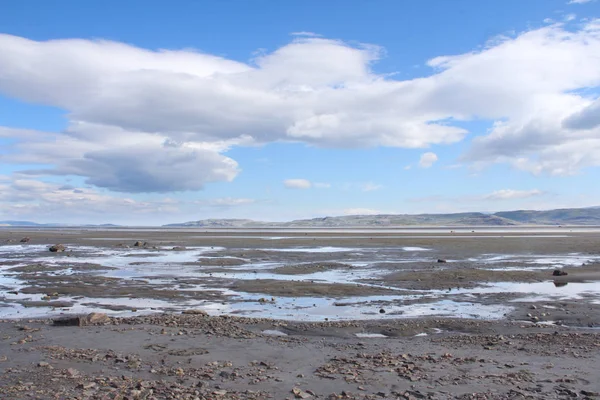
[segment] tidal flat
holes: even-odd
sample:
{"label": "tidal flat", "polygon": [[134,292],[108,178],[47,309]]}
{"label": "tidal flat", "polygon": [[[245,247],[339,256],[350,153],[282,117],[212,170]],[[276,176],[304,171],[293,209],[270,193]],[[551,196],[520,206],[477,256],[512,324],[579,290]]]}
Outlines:
{"label": "tidal flat", "polygon": [[[594,365],[600,358],[600,229],[596,227],[484,228],[241,230],[163,229],[0,228],[0,317],[3,337],[0,346],[0,396],[17,399],[38,391],[38,398],[118,398],[221,398],[441,398],[565,398],[573,393],[590,398],[600,390]],[[101,325],[81,327],[54,327],[52,319],[102,312],[110,318]],[[65,252],[49,252],[50,245],[64,244]],[[119,352],[122,363],[105,354],[109,349]],[[179,397],[168,397],[170,384],[175,385]],[[77,377],[69,377],[68,368],[78,370]],[[130,369],[128,356],[136,358],[135,367]],[[158,348],[143,347],[156,341]],[[93,355],[72,357],[73,352]],[[49,379],[57,385],[41,385]],[[110,397],[101,397],[110,388]]]}

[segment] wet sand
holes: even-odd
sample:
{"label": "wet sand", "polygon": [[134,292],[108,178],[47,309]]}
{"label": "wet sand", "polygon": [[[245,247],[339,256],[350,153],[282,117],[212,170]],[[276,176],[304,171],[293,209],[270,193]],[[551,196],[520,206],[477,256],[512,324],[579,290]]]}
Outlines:
{"label": "wet sand", "polygon": [[[593,229],[571,232],[569,228],[546,231],[529,230],[470,232],[384,231],[259,231],[145,230],[19,229],[0,229],[0,312],[2,339],[0,343],[0,398],[180,398],[184,399],[257,398],[348,398],[352,399],[401,398],[485,398],[593,398],[600,389],[595,370],[600,342],[600,231]],[[52,327],[50,318],[92,312],[106,312],[112,319],[102,326]],[[46,248],[59,242],[68,248],[65,253],[50,253]],[[181,315],[191,308],[210,315]],[[555,268],[569,275],[553,276]]]}

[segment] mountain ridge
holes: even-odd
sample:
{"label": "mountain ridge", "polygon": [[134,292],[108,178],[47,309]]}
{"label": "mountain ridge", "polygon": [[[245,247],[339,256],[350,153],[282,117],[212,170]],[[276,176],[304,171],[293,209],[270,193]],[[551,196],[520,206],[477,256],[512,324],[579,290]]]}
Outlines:
{"label": "mountain ridge", "polygon": [[520,210],[491,213],[473,212],[438,214],[390,214],[338,216],[295,220],[284,222],[269,222],[246,219],[208,219],[163,225],[165,227],[192,227],[225,228],[284,227],[371,227],[394,226],[507,226],[530,225],[600,225],[600,207],[590,207],[586,208],[570,208],[539,211],[535,210]]}

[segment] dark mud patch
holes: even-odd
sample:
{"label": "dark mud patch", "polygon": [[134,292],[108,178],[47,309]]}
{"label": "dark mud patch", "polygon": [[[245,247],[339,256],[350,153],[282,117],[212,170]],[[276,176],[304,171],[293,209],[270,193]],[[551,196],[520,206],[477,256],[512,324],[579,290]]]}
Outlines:
{"label": "dark mud patch", "polygon": [[[472,288],[480,286],[484,283],[489,282],[540,282],[546,280],[551,276],[552,270],[520,271],[498,271],[479,269],[474,268],[468,269],[457,269],[453,268],[440,270],[436,269],[431,269],[424,271],[406,271],[397,272],[386,275],[381,278],[386,285],[397,286],[410,289],[423,290],[433,289],[438,290],[453,288]],[[365,282],[371,282],[371,280],[365,280]]]}
{"label": "dark mud patch", "polygon": [[[140,307],[136,307],[121,305],[112,304],[96,303],[82,303],[81,305],[83,306],[95,308],[99,308],[108,310],[113,311],[136,311],[141,308]],[[146,307],[141,307],[142,309],[146,309]]]}
{"label": "dark mud patch", "polygon": [[23,294],[35,294],[56,293],[62,296],[80,296],[96,298],[114,298],[118,297],[137,298],[146,298],[168,300],[223,300],[227,297],[219,291],[204,290],[198,291],[184,291],[172,289],[173,285],[152,285],[142,280],[126,280],[117,278],[96,276],[83,274],[59,276],[33,274],[20,277],[31,285],[19,290]]}
{"label": "dark mud patch", "polygon": [[193,263],[196,265],[205,266],[237,266],[242,265],[248,263],[248,261],[239,258],[225,257],[221,257],[209,258],[203,257],[198,259],[197,263]]}
{"label": "dark mud patch", "polygon": [[18,301],[15,303],[18,303],[25,307],[29,308],[34,307],[42,307],[63,308],[67,308],[71,307],[76,303],[67,301]]}
{"label": "dark mud patch", "polygon": [[11,272],[24,273],[51,272],[58,271],[66,269],[68,267],[50,265],[38,264],[31,264],[33,265],[20,266],[7,269],[7,271]]}
{"label": "dark mud patch", "polygon": [[382,288],[370,287],[362,285],[342,284],[331,284],[302,281],[285,281],[266,279],[257,279],[255,280],[237,280],[233,283],[229,285],[229,288],[241,292],[266,294],[272,296],[299,297],[344,297],[359,296],[382,295],[391,295],[399,293],[396,291]]}
{"label": "dark mud patch", "polygon": [[269,271],[270,272],[283,275],[296,275],[309,274],[326,271],[333,270],[345,269],[346,270],[354,268],[353,266],[347,264],[332,262],[326,262],[322,263],[310,263],[304,264],[288,265],[276,268]]}

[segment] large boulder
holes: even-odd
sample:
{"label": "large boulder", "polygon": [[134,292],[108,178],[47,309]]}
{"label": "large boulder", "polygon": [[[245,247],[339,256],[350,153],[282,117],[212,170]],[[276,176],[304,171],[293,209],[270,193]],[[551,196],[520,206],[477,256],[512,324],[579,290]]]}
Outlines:
{"label": "large boulder", "polygon": [[67,248],[63,245],[61,244],[58,244],[51,246],[49,249],[50,252],[64,252],[66,249]]}

